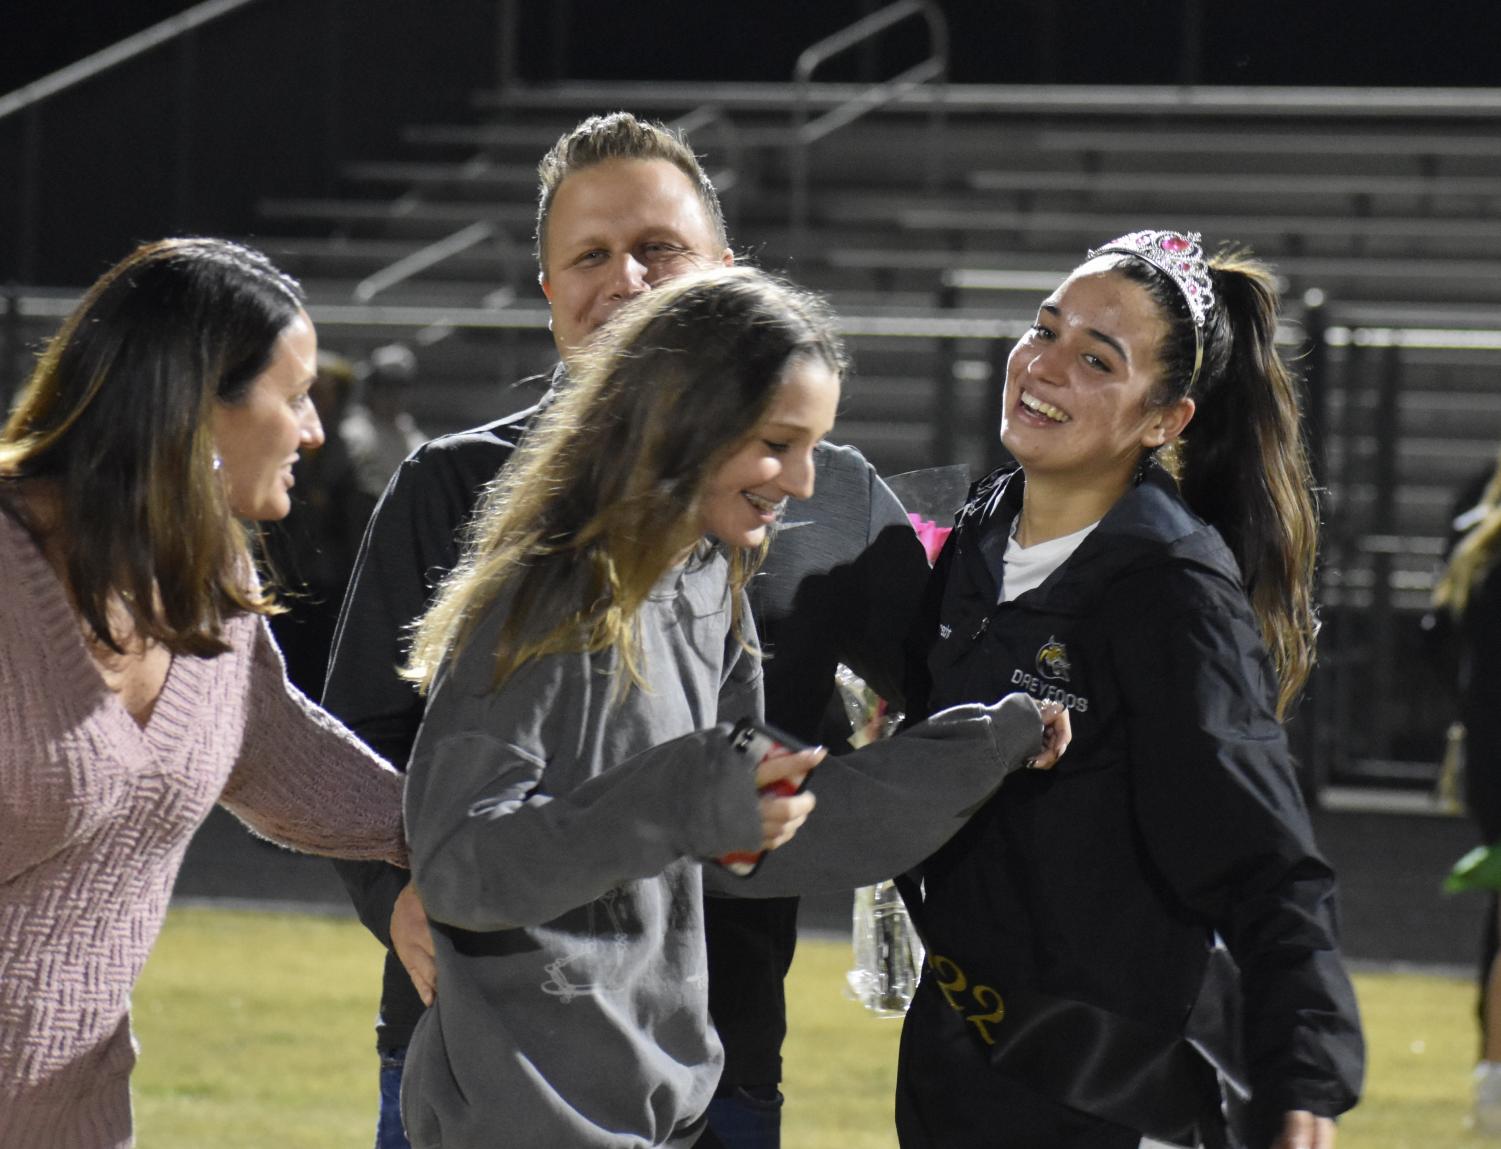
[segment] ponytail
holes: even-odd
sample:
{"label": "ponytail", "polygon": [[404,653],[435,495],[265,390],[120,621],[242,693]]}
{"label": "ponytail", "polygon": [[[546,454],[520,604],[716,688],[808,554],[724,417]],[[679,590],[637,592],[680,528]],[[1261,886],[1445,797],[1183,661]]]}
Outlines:
{"label": "ponytail", "polygon": [[1317,623],[1313,602],[1313,577],[1317,544],[1317,519],[1313,498],[1313,480],[1302,435],[1296,381],[1275,348],[1278,302],[1272,274],[1266,267],[1237,253],[1211,261],[1211,273],[1220,306],[1209,326],[1204,377],[1199,383],[1198,412],[1183,441],[1181,479],[1186,502],[1224,535],[1241,568],[1251,603],[1280,681],[1278,714],[1285,716],[1313,669]]}
{"label": "ponytail", "polygon": [[1278,299],[1271,270],[1240,252],[1227,252],[1210,260],[1210,272],[1216,303],[1204,327],[1203,365],[1190,391],[1195,343],[1192,321],[1178,289],[1158,271],[1139,260],[1124,259],[1118,270],[1149,288],[1170,320],[1163,353],[1164,383],[1153,402],[1166,406],[1186,396],[1195,400],[1197,411],[1178,443],[1163,448],[1163,463],[1177,476],[1186,503],[1224,537],[1239,566],[1258,625],[1279,680],[1278,715],[1285,718],[1313,668],[1317,625],[1312,586],[1317,543],[1317,518],[1312,493],[1313,481],[1302,436],[1296,381],[1275,349]]}

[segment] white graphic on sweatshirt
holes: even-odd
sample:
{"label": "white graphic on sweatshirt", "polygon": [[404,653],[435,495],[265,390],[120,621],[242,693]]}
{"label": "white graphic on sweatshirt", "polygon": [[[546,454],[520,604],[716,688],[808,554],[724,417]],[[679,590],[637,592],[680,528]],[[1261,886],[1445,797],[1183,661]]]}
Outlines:
{"label": "white graphic on sweatshirt", "polygon": [[[544,966],[549,978],[541,983],[540,987],[544,993],[557,997],[566,1005],[581,995],[592,995],[617,989],[619,983],[608,974],[612,968],[617,972],[628,951],[629,936],[615,904],[623,892],[617,889],[609,891],[587,907],[589,934],[592,943],[569,952]],[[589,969],[596,966],[595,980],[579,982],[571,981],[570,972]],[[601,906],[608,921],[608,931],[599,930],[596,916]]]}

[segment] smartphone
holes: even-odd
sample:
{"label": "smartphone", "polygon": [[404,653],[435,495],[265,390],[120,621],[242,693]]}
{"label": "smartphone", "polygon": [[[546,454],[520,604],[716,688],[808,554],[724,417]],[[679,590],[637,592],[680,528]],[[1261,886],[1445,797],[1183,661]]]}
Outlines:
{"label": "smartphone", "polygon": [[[749,768],[753,771],[768,757],[780,752],[795,753],[806,748],[803,743],[767,724],[750,719],[742,719],[730,730],[729,739],[732,749],[745,756]],[[717,860],[737,876],[748,876],[756,870],[766,851],[730,853]],[[761,791],[781,796],[789,796],[802,792],[811,778],[811,771],[797,787],[785,779],[773,783]]]}

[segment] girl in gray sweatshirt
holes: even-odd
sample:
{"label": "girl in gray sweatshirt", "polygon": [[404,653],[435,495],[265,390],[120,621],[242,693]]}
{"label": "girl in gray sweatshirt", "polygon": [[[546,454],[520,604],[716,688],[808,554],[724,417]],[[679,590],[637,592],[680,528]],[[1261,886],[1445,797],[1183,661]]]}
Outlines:
{"label": "girl in gray sweatshirt", "polygon": [[[764,896],[862,884],[908,868],[942,844],[1017,764],[1043,750],[1044,721],[1025,696],[947,710],[890,742],[821,765],[805,794],[790,794],[823,757],[820,750],[749,763],[727,737],[732,721],[761,715],[761,677],[744,589],[786,500],[812,493],[813,448],[832,426],[845,356],[817,299],[759,272],[736,268],[675,280],[628,304],[571,367],[572,383],[544,415],[471,524],[464,557],[417,628],[409,671],[430,696],[408,772],[406,814],[415,882],[432,923],[440,989],[408,1048],[402,1108],[413,1148],[693,1146],[701,1139],[723,1056],[708,1015],[702,905],[704,882],[724,892]],[[752,877],[738,877],[714,859],[775,849]]]}

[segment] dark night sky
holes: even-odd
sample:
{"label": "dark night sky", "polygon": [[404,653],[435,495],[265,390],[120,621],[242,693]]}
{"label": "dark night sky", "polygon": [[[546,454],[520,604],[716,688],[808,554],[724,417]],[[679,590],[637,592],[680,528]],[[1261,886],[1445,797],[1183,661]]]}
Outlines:
{"label": "dark night sky", "polygon": [[[1225,84],[1501,86],[1501,6],[1490,0],[1459,0],[1446,4],[1415,0],[1203,0],[1202,81]],[[861,14],[873,0],[738,0],[571,0],[573,27],[569,71],[580,78],[785,79],[800,48]],[[1173,83],[1181,79],[1183,4],[1177,0],[948,0],[943,5],[953,28],[953,76],[966,82]],[[188,6],[180,0],[140,0],[108,4],[95,0],[51,0],[11,5],[0,47],[0,92],[8,91]],[[547,58],[555,5],[523,2],[524,37],[530,62]],[[415,14],[443,6],[404,0]],[[895,38],[921,44],[921,35]]]}

